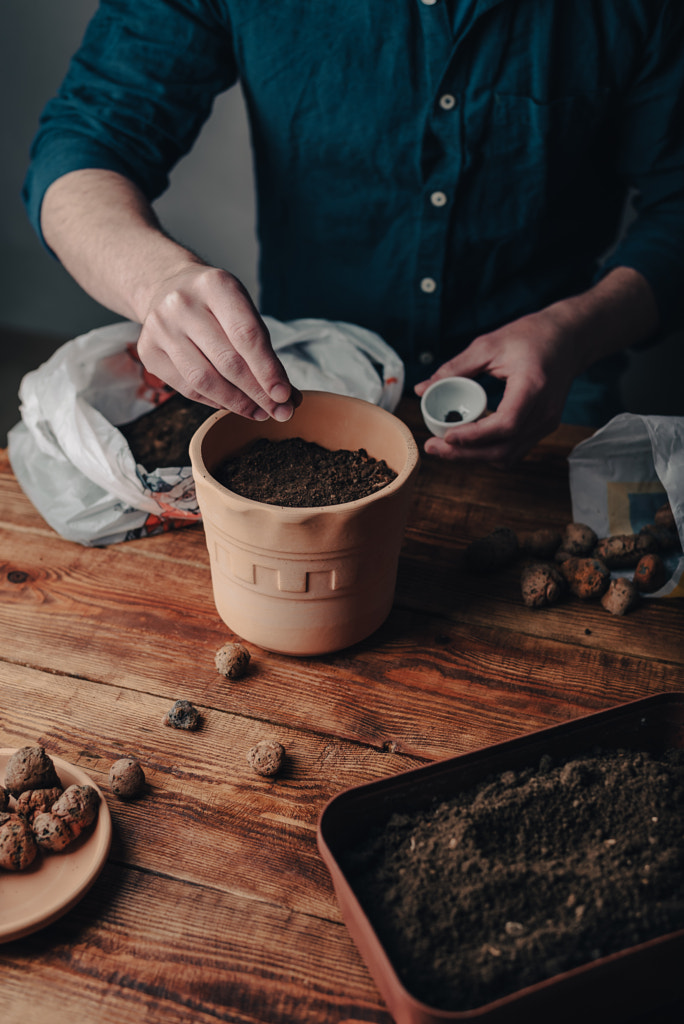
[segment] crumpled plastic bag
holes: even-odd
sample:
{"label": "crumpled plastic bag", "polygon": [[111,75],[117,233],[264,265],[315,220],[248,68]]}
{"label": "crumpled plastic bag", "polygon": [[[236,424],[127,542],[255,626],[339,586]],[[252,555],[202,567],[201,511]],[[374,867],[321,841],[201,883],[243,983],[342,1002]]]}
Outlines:
{"label": "crumpled plastic bag", "polygon": [[[588,525],[601,537],[639,532],[642,527],[651,523],[658,508],[668,500],[673,511],[680,540],[684,547],[684,418],[621,413],[590,437],[575,446],[569,457],[569,474],[573,519]],[[665,586],[648,597],[684,597],[684,556],[680,552],[663,557],[670,574]],[[630,575],[626,572],[614,575]]]}
{"label": "crumpled plastic bag", "polygon": [[[190,466],[148,469],[136,464],[128,443],[117,427],[138,418],[174,393],[159,380],[146,372],[136,355],[140,325],[125,321],[96,329],[64,344],[43,365],[25,375],[20,384],[21,421],[8,432],[9,461],[21,487],[48,524],[65,538],[89,546],[110,544],[196,523],[201,519]],[[296,388],[321,390],[358,397],[393,411],[402,395],[405,367],[397,354],[377,334],[352,324],[306,319],[283,323],[264,316],[274,346]]]}

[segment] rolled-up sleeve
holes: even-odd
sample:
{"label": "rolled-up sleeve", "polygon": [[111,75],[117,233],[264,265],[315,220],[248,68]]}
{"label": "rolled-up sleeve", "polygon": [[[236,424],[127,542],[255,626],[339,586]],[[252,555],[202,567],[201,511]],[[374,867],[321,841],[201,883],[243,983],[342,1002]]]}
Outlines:
{"label": "rolled-up sleeve", "polygon": [[68,172],[86,168],[111,169],[134,181],[151,201],[166,189],[171,168],[190,149],[211,111],[214,98],[237,80],[229,26],[214,13],[216,5],[196,0],[102,0],[72,61],[58,93],[45,107],[31,150],[31,160],[22,192],[29,217],[41,240],[40,213],[44,194],[51,183]]}
{"label": "rolled-up sleeve", "polygon": [[664,5],[639,74],[625,96],[618,140],[618,169],[626,182],[636,191],[634,205],[637,215],[621,240],[602,267],[602,275],[617,266],[628,266],[640,272],[650,284],[659,307],[662,329],[668,330],[684,326],[684,4],[676,0]]}

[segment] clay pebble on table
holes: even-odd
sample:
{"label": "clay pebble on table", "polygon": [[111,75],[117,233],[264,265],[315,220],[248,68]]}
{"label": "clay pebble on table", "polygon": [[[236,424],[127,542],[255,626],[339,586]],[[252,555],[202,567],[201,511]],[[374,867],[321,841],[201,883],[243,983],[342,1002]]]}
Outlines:
{"label": "clay pebble on table", "polygon": [[[659,510],[660,522],[645,525],[637,534],[626,534],[600,538],[588,524],[571,522],[561,531],[549,528],[516,532],[505,526],[498,527],[487,535],[473,540],[464,551],[464,564],[467,571],[475,573],[495,573],[522,558],[520,586],[523,603],[531,609],[545,608],[556,604],[569,595],[584,601],[597,600],[608,613],[621,617],[638,606],[640,595],[654,593],[667,583],[668,571],[662,556],[682,549],[668,504]],[[622,577],[612,578],[612,570],[635,569],[632,578]]]}
{"label": "clay pebble on table", "polygon": [[215,666],[218,672],[226,679],[235,680],[242,678],[247,672],[250,662],[250,653],[244,645],[234,642],[230,642],[220,646],[215,655]]}
{"label": "clay pebble on table", "polygon": [[190,702],[184,699],[180,699],[175,701],[172,707],[167,711],[162,720],[162,724],[172,728],[190,731],[197,730],[201,723],[201,715],[198,709]]}
{"label": "clay pebble on table", "polygon": [[248,763],[257,774],[266,777],[273,777],[281,770],[285,756],[285,750],[282,744],[274,740],[261,740],[249,750],[247,757]]}
{"label": "clay pebble on table", "polygon": [[121,758],[114,762],[109,770],[109,780],[113,793],[119,798],[123,800],[133,799],[143,791],[145,784],[145,778],[144,771],[139,761],[134,758]]}

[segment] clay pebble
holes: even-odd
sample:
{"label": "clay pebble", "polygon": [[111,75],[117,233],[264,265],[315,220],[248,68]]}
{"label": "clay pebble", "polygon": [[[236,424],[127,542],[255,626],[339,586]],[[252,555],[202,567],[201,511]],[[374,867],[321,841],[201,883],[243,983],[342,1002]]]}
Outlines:
{"label": "clay pebble", "polygon": [[517,533],[521,554],[544,560],[552,558],[560,547],[562,540],[560,531],[549,528],[542,528],[532,531],[524,531]]}
{"label": "clay pebble", "polygon": [[35,838],[29,824],[22,818],[17,815],[10,814],[0,826],[0,867],[12,871],[22,871],[33,863],[37,854],[37,846]]}
{"label": "clay pebble", "polygon": [[238,679],[245,675],[250,662],[250,653],[242,644],[235,642],[225,643],[215,654],[215,666],[218,672],[227,679]]}
{"label": "clay pebble", "polygon": [[53,814],[49,811],[38,813],[33,822],[33,830],[36,842],[41,849],[53,852],[59,852],[71,843],[75,837],[67,821]]}
{"label": "clay pebble", "polygon": [[583,600],[589,600],[601,597],[609,587],[610,579],[610,571],[601,560],[594,558],[579,558],[573,556],[559,565],[562,574],[567,581],[572,594]]}
{"label": "clay pebble", "polygon": [[42,746],[25,746],[15,751],[10,757],[6,766],[4,785],[13,797],[17,797],[26,790],[42,789],[60,786],[60,781],[57,775],[53,762]]}
{"label": "clay pebble", "polygon": [[526,565],[523,569],[521,575],[521,591],[524,603],[527,607],[536,608],[547,607],[558,602],[567,590],[567,585],[565,579],[554,564],[536,562]]}
{"label": "clay pebble", "polygon": [[177,729],[192,731],[196,730],[200,726],[201,717],[200,713],[196,707],[186,700],[178,699],[165,715],[162,720],[162,724]]}
{"label": "clay pebble", "polygon": [[638,603],[638,591],[634,582],[626,577],[619,577],[611,580],[608,588],[601,598],[601,604],[604,609],[612,614],[620,616],[624,615]]}
{"label": "clay pebble", "polygon": [[609,569],[630,568],[635,567],[642,556],[656,550],[657,542],[651,534],[645,532],[637,534],[625,534],[609,536],[598,541],[594,550],[594,556],[602,561]]}
{"label": "clay pebble", "polygon": [[250,749],[247,756],[248,765],[259,775],[269,777],[276,775],[281,770],[285,755],[285,749],[279,742],[271,740],[262,740]]}
{"label": "clay pebble", "polygon": [[668,571],[661,557],[657,553],[643,555],[636,566],[634,574],[634,582],[639,591],[646,593],[652,593],[660,589],[668,579]]}
{"label": "clay pebble", "polygon": [[113,793],[119,798],[123,800],[133,799],[141,793],[145,784],[145,775],[139,761],[134,758],[121,758],[112,764],[109,771],[109,780]]}
{"label": "clay pebble", "polygon": [[39,814],[50,810],[63,791],[61,787],[52,787],[48,789],[26,790],[17,799],[15,805],[15,812],[30,822]]}
{"label": "clay pebble", "polygon": [[78,835],[94,821],[98,812],[100,797],[98,792],[92,786],[73,784],[66,789],[52,806],[50,813],[64,821],[67,825],[74,838]]}
{"label": "clay pebble", "polygon": [[598,540],[597,535],[593,529],[586,524],[577,522],[571,522],[565,528],[562,534],[561,545],[560,550],[576,557],[584,557],[590,555],[594,548]]}

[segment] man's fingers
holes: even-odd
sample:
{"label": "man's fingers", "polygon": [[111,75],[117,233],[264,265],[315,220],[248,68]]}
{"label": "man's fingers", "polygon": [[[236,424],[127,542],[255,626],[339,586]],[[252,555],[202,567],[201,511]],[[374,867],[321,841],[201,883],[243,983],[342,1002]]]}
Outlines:
{"label": "man's fingers", "polygon": [[[213,289],[220,286],[220,295],[213,296],[209,307],[218,324],[219,332],[213,345],[205,350],[207,356],[221,374],[242,386],[243,381],[250,381],[252,376],[261,392],[257,393],[249,383],[248,391],[272,416],[278,406],[289,405],[294,409],[292,389],[285,370],[272,347],[268,330],[247,292],[238,280],[222,271],[216,271],[209,279],[208,284]],[[239,376],[234,376],[231,348],[240,357]],[[223,342],[224,337],[228,339],[229,347]]]}
{"label": "man's fingers", "polygon": [[175,390],[190,400],[200,402],[215,409],[228,409],[246,418],[260,420],[268,419],[268,413],[264,410],[248,396],[227,381],[223,381],[220,390],[220,396],[215,398],[207,394],[208,390],[216,391],[215,387],[211,389],[204,388],[204,379],[216,375],[208,361],[197,351],[193,371],[184,373],[177,365],[171,356],[162,350],[156,349],[154,353],[146,359],[145,365],[153,373],[161,378]]}
{"label": "man's fingers", "polygon": [[287,421],[302,398],[291,386],[284,368],[273,350],[267,328],[240,282],[227,272],[217,268],[200,266],[190,268],[174,281],[148,315],[142,329],[138,347],[144,364],[184,395],[196,395],[207,404],[254,418],[258,409],[278,420]]}
{"label": "man's fingers", "polygon": [[430,378],[415,385],[414,391],[420,397],[429,386],[438,380],[449,377],[458,376],[474,378],[486,370],[489,356],[479,338],[477,344],[471,343],[468,347],[447,362],[441,365]]}
{"label": "man's fingers", "polygon": [[497,410],[476,422],[455,427],[447,433],[443,439],[431,438],[425,443],[425,452],[451,460],[463,460],[484,459],[504,466],[513,464],[525,455],[530,448],[555,427],[555,420],[548,412],[538,393],[529,382],[519,378],[511,377]]}

